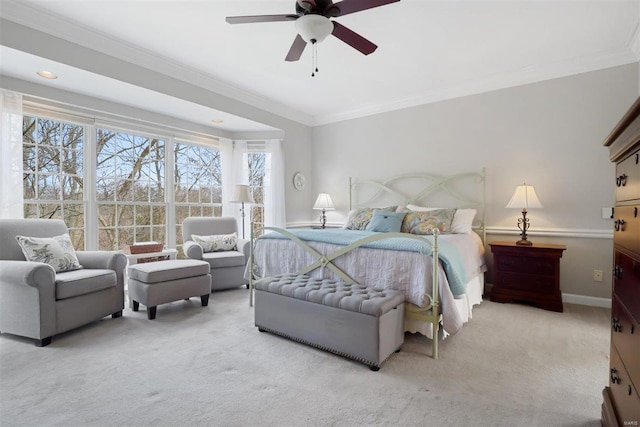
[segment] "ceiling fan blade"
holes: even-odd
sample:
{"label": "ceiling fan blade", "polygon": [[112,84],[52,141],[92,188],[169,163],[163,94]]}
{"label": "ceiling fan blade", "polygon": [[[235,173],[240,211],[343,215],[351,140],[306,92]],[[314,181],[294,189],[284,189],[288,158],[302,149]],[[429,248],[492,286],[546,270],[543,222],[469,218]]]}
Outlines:
{"label": "ceiling fan blade", "polygon": [[356,12],[373,8],[396,2],[401,0],[344,0],[337,3],[330,5],[325,12],[325,15],[329,15],[334,17],[338,16],[342,16]]}
{"label": "ceiling fan blade", "polygon": [[291,62],[299,60],[307,44],[301,36],[297,35],[285,59],[287,61]]}
{"label": "ceiling fan blade", "polygon": [[298,17],[297,15],[287,14],[283,14],[279,15],[266,15],[244,16],[236,16],[226,17],[226,22],[232,24],[253,23],[268,22],[291,21],[297,19]]}
{"label": "ceiling fan blade", "polygon": [[342,25],[335,21],[332,21],[334,28],[332,34],[339,39],[356,49],[363,53],[364,55],[368,55],[372,53],[377,49],[377,45],[376,45],[348,28]]}

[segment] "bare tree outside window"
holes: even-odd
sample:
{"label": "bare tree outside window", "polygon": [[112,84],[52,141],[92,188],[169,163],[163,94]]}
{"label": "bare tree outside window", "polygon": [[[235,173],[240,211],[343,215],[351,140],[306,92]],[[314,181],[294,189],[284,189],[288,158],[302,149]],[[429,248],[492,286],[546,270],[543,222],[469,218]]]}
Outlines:
{"label": "bare tree outside window", "polygon": [[176,239],[179,258],[185,258],[182,249],[182,223],[187,217],[200,216],[218,217],[222,215],[222,176],[220,154],[220,150],[215,147],[200,146],[183,142],[176,142],[174,146],[174,166],[176,225]]}
{"label": "bare tree outside window", "polygon": [[98,214],[98,250],[125,250],[131,243],[155,241],[162,243],[166,242],[165,166],[165,142],[161,139],[102,129],[96,129],[96,194]]}
{"label": "bare tree outside window", "polygon": [[24,218],[63,219],[67,225],[74,247],[78,250],[83,250],[85,246],[84,222],[85,208],[83,177],[84,126],[76,124],[25,115],[23,119],[23,182]]}

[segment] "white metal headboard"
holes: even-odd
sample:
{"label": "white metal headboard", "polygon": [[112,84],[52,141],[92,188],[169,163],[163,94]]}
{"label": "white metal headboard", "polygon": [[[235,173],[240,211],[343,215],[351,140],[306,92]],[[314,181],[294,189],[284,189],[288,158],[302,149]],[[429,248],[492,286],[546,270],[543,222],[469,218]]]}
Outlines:
{"label": "white metal headboard", "polygon": [[[479,172],[472,172],[443,176],[426,173],[410,173],[394,176],[383,181],[369,180],[359,180],[349,177],[349,209],[359,206],[374,207],[379,204],[381,199],[386,196],[385,200],[392,201],[399,205],[414,204],[418,205],[448,208],[475,208],[478,212],[474,229],[486,243],[485,219],[486,207],[486,179],[485,167]],[[374,193],[362,201],[355,201],[354,199],[364,187]],[[438,203],[431,201],[439,197]]]}

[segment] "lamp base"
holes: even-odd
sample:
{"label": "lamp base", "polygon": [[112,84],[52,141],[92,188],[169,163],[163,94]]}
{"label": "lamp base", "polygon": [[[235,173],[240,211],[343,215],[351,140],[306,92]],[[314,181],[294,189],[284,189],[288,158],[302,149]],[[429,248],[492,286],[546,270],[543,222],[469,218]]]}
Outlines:
{"label": "lamp base", "polygon": [[517,240],[516,245],[527,246],[531,246],[534,244],[531,241],[523,239],[522,239],[518,241]]}

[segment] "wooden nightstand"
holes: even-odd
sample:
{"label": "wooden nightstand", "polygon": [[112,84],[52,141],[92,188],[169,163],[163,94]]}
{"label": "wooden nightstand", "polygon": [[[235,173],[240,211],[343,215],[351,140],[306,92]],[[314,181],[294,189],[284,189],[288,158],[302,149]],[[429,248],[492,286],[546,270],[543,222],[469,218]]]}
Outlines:
{"label": "wooden nightstand", "polygon": [[489,244],[493,255],[493,285],[490,300],[501,303],[518,301],[534,303],[541,308],[554,311],[563,312],[562,298],[560,290],[560,259],[567,246],[555,244],[534,244],[530,246],[520,246],[510,242],[493,242]]}

